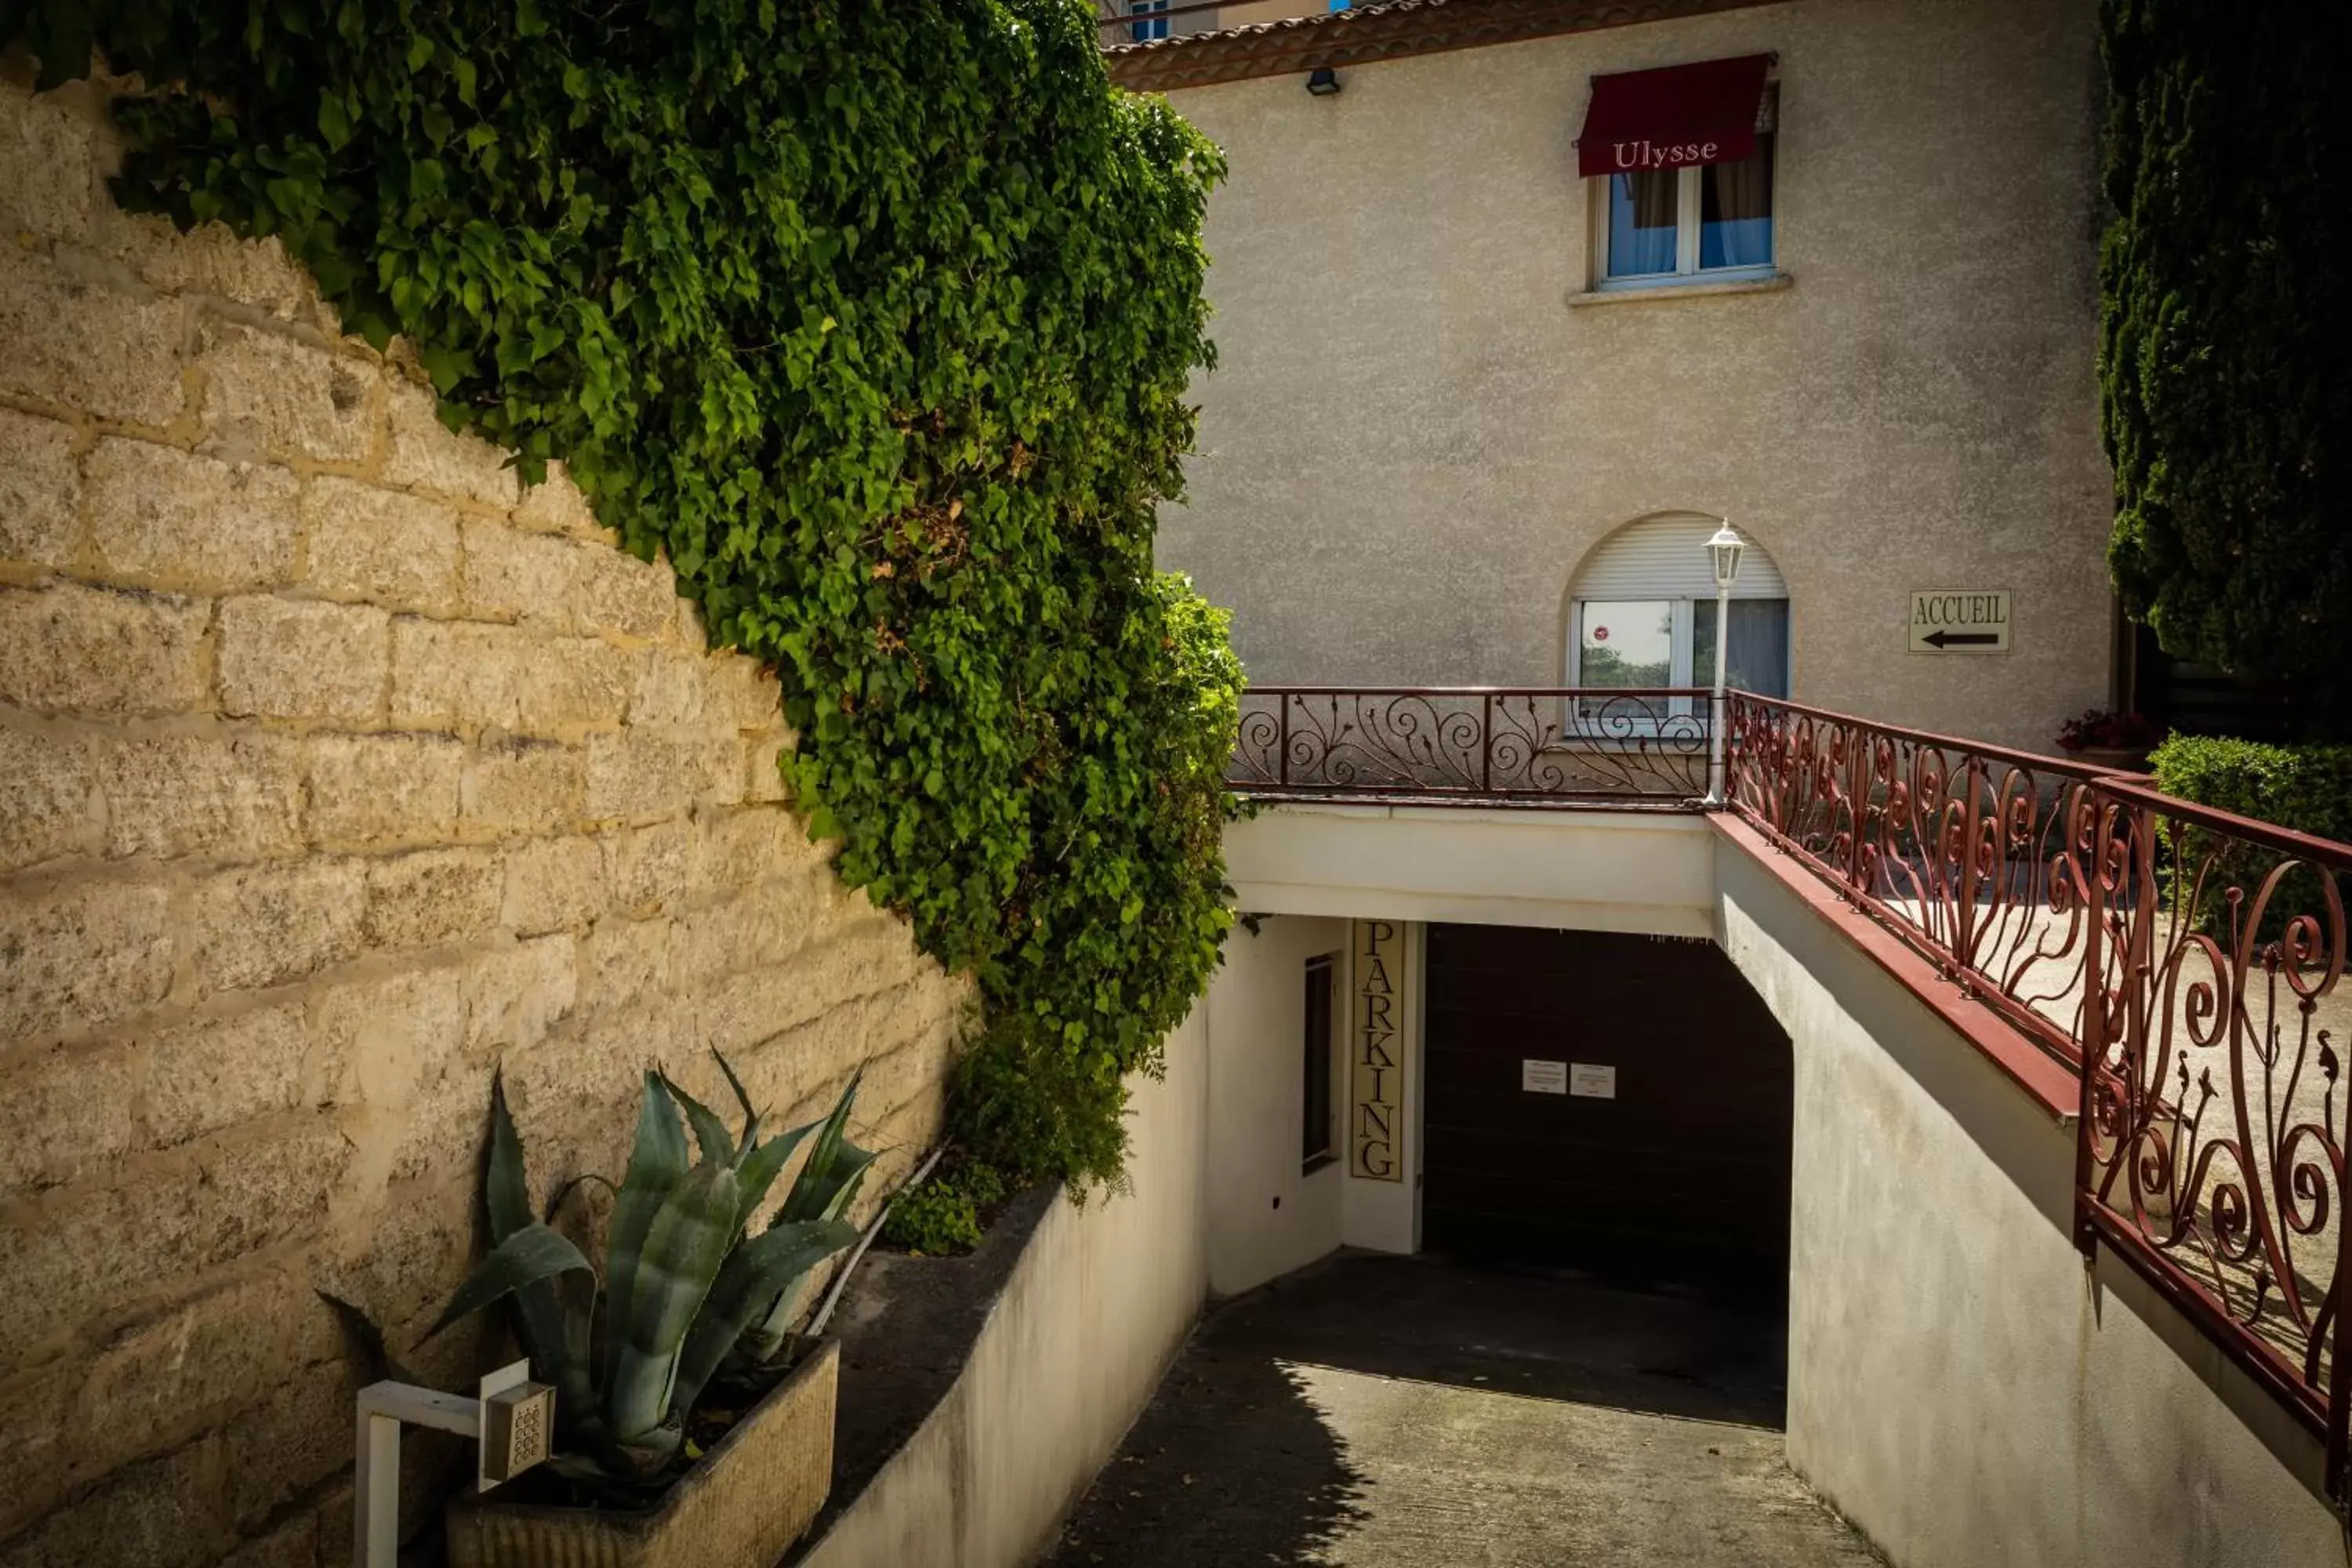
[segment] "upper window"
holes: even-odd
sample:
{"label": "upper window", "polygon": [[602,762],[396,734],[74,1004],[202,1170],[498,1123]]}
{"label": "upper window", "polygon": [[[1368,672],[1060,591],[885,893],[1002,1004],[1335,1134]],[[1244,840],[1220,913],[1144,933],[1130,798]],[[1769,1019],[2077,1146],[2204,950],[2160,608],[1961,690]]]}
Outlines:
{"label": "upper window", "polygon": [[1603,216],[1604,281],[1639,279],[1652,282],[1727,274],[1755,276],[1769,273],[1773,265],[1773,134],[1759,132],[1755,152],[1744,161],[1691,168],[1608,175]]}
{"label": "upper window", "polygon": [[1130,23],[1131,39],[1139,42],[1169,37],[1169,18],[1163,15],[1169,8],[1170,0],[1129,0],[1129,12],[1130,16],[1153,18]]}
{"label": "upper window", "polygon": [[1596,287],[1770,276],[1774,264],[1775,89],[1765,82],[1768,57],[1753,57],[1597,78],[1583,134],[1579,139],[1580,167],[1594,189]]}
{"label": "upper window", "polygon": [[[1641,520],[1609,536],[1587,556],[1570,588],[1567,680],[1573,687],[1610,689],[1711,686],[1715,673],[1716,589],[1705,544],[1719,520],[1695,514],[1672,514]],[[1769,556],[1750,540],[1729,602],[1727,685],[1773,698],[1790,695],[1790,605],[1785,584]]]}

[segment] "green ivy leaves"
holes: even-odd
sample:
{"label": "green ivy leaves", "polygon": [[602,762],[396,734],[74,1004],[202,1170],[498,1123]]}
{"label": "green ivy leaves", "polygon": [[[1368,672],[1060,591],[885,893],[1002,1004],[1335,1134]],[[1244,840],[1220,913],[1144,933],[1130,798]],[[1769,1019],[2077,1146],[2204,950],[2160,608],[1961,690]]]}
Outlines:
{"label": "green ivy leaves", "polygon": [[91,37],[162,90],[118,105],[136,145],[117,189],[127,205],[282,238],[359,332],[412,339],[453,423],[514,448],[530,480],[558,457],[634,552],[667,552],[714,637],[775,667],[800,740],[788,781],[846,879],[909,919],[926,949],[980,975],[987,1013],[958,1119],[981,1155],[1021,1173],[1108,1180],[1120,1168],[1121,1074],[1156,1066],[1160,1041],[1202,988],[1222,941],[1221,787],[1240,680],[1218,614],[1150,564],[1155,502],[1177,495],[1194,426],[1187,378],[1209,361],[1200,221],[1220,155],[1161,102],[1112,90],[1078,0],[656,0],[617,8],[448,0],[0,0],[0,35],[26,40],[51,78],[79,74]]}

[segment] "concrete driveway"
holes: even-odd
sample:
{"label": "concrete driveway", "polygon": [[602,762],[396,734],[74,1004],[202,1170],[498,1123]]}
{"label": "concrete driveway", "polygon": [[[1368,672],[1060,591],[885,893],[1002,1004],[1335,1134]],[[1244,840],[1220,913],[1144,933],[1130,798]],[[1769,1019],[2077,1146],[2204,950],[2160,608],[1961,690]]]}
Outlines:
{"label": "concrete driveway", "polygon": [[1776,1313],[1605,1289],[1578,1279],[1457,1268],[1432,1259],[1343,1253],[1213,1311],[1068,1524],[1051,1568],[1214,1568],[1247,1564],[1344,1564],[1353,1568],[1597,1568],[1659,1564],[1756,1565],[1877,1564],[1882,1560],[1786,1467],[1780,1436],[1784,1329]]}

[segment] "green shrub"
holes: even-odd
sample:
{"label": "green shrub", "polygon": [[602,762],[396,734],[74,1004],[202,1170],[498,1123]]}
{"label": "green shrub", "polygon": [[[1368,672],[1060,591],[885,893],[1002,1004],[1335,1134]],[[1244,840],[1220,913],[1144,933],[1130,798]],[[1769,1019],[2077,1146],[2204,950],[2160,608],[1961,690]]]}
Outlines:
{"label": "green shrub", "polygon": [[2223,738],[2175,735],[2150,754],[2150,764],[2161,790],[2189,800],[2325,838],[2352,842],[2352,745],[2323,744],[2284,746]]}
{"label": "green shrub", "polygon": [[991,1165],[966,1162],[937,1173],[895,1198],[882,1237],[883,1242],[918,1254],[940,1256],[968,1252],[980,1243],[985,1214],[1005,1199],[1006,1188],[1001,1174]]}
{"label": "green shrub", "polygon": [[977,975],[986,1013],[950,1122],[977,1154],[1019,1173],[1114,1181],[1124,1158],[1124,1074],[1157,1068],[1161,1040],[1203,988],[1225,931],[1219,831],[1240,677],[1215,612],[1151,564],[1156,503],[1177,496],[1195,424],[1188,377],[1209,362],[1200,222],[1221,156],[1164,103],[1110,88],[1091,9],[1075,0],[662,0],[618,8],[509,0],[0,0],[0,41],[28,41],[48,83],[82,73],[92,39],[157,89],[115,106],[134,144],[115,190],[126,205],[282,239],[357,332],[412,340],[440,394],[444,421],[516,449],[528,481],[558,458],[633,552],[667,554],[714,638],[774,668],[799,743],[784,771],[844,879],[908,920],[925,950]]}
{"label": "green shrub", "polygon": [[[2174,736],[2150,755],[2158,788],[2179,797],[2319,837],[2352,842],[2352,745],[2279,746],[2224,738]],[[2175,913],[2217,937],[2230,932],[2226,889],[2237,886],[2250,900],[2282,858],[2273,850],[2239,840],[2177,827],[2167,847],[2171,864],[2194,873],[2201,865],[2205,882],[2200,891],[2177,878],[2168,879],[2166,896]],[[2300,868],[2288,876],[2258,934],[2265,941],[2276,938],[2289,914],[2319,912],[2324,906],[2316,872]],[[2199,902],[2193,910],[2184,907],[2193,894]]]}

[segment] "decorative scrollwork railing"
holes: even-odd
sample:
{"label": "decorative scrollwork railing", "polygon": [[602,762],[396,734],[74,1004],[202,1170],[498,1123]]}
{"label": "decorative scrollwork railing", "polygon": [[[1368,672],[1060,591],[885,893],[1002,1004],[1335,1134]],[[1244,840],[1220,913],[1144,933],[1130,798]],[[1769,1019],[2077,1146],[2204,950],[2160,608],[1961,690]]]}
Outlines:
{"label": "decorative scrollwork railing", "polygon": [[2345,878],[2352,875],[2352,848],[2189,803],[2121,779],[2101,782],[2090,889],[2098,1005],[2086,1014],[2077,1200],[2084,1246],[2103,1240],[2130,1259],[2328,1440],[2330,1486],[2341,1489],[2346,1468],[2347,1380],[2338,1375],[2347,1297],[2352,1293],[2345,1236],[2347,1093],[2341,1050],[2352,1007],[2346,987]]}
{"label": "decorative scrollwork railing", "polygon": [[1343,688],[1253,687],[1244,693],[1238,743],[1226,777],[1231,787],[1265,798],[1412,799],[1499,802],[1694,804],[1706,793],[1709,747],[1708,692],[1696,689],[1586,689],[1558,688],[1375,689]]}
{"label": "decorative scrollwork railing", "polygon": [[2084,864],[2093,824],[2085,791],[2101,770],[1734,692],[1728,700],[1729,799],[1737,810],[1976,997],[1993,1006],[2044,1050],[2070,1067],[2080,1059],[2080,1017],[2087,950]]}
{"label": "decorative scrollwork railing", "polygon": [[1736,693],[1728,701],[1728,804],[1739,816],[2073,1071],[2078,1087],[2077,1226],[2086,1251],[2103,1241],[2147,1279],[2327,1442],[2330,1489],[2345,1496],[2352,1379],[2336,1374],[2351,1280],[2344,1231],[2347,1091],[2340,1053],[2352,1006],[2342,983],[2347,948],[2343,879],[2352,876],[2352,848],[2170,798],[2132,776]]}

